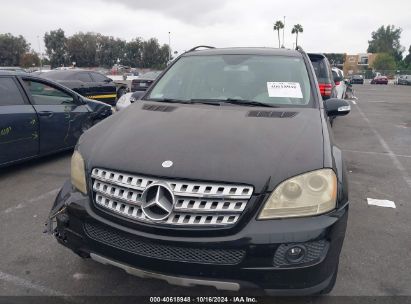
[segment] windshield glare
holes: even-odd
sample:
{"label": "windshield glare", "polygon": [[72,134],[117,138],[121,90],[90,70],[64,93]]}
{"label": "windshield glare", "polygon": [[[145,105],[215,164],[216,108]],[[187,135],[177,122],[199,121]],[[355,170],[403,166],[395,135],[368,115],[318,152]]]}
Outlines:
{"label": "windshield glare", "polygon": [[309,105],[311,98],[310,83],[305,64],[302,58],[281,56],[243,55],[221,55],[201,56],[195,55],[180,58],[166,73],[152,90],[148,97],[149,100],[174,99],[185,101],[196,100],[219,100],[236,99],[260,102],[274,105],[285,106],[291,105],[304,106]]}

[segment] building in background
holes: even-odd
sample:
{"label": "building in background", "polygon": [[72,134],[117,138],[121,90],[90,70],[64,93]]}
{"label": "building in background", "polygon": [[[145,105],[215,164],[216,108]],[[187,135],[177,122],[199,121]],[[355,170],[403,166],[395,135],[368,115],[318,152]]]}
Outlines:
{"label": "building in background", "polygon": [[372,75],[372,70],[371,66],[375,59],[377,54],[369,53],[360,53],[362,54],[352,55],[346,55],[346,58],[343,67],[344,75],[348,76],[351,75],[358,74],[367,75],[371,73]]}

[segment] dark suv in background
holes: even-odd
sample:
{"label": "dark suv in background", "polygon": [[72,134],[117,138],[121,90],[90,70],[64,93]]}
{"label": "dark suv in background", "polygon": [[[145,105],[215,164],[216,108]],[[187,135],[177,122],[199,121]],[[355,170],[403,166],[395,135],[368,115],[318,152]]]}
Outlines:
{"label": "dark suv in background", "polygon": [[321,95],[324,100],[337,97],[337,94],[335,86],[335,81],[341,81],[342,79],[337,76],[335,80],[334,78],[330,63],[324,54],[316,53],[307,53],[310,59],[317,77],[318,84]]}
{"label": "dark suv in background", "polygon": [[55,70],[45,73],[40,74],[40,77],[55,81],[71,89],[83,96],[92,99],[101,101],[113,106],[115,103],[117,96],[117,88],[115,84],[111,79],[100,73],[93,71],[78,69],[70,69],[68,70]]}
{"label": "dark suv in background", "polygon": [[131,92],[140,91],[146,91],[155,80],[161,73],[161,71],[151,71],[139,76],[137,79],[133,79],[131,85]]}
{"label": "dark suv in background", "polygon": [[349,79],[351,84],[362,84],[363,86],[364,82],[364,77],[361,75],[351,75]]}
{"label": "dark suv in background", "polygon": [[327,116],[346,115],[351,109],[345,100],[334,99],[322,100],[310,60],[302,50],[259,48],[236,48],[199,50],[195,48],[176,59],[137,102],[86,132],[80,139],[72,158],[71,180],[66,182],[55,201],[49,216],[48,226],[59,242],[81,256],[118,267],[136,276],[162,279],[170,283],[184,286],[203,285],[236,292],[241,287],[259,287],[273,294],[310,294],[331,292],[336,280],[340,254],[345,234],[349,205],[346,173],[341,151],[334,142]]}

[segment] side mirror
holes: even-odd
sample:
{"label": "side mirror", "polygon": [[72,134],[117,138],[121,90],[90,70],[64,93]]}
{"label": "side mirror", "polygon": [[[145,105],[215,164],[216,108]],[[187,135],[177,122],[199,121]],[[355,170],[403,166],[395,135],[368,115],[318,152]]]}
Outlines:
{"label": "side mirror", "polygon": [[76,104],[81,105],[87,104],[86,103],[86,102],[83,98],[82,96],[75,96]]}
{"label": "side mirror", "polygon": [[132,95],[130,99],[130,100],[133,104],[134,101],[140,100],[142,96],[147,92],[143,91],[135,91]]}
{"label": "side mirror", "polygon": [[326,112],[328,116],[333,116],[331,117],[338,116],[342,116],[346,115],[350,112],[351,108],[350,104],[346,101],[341,99],[333,98],[326,100],[324,102]]}

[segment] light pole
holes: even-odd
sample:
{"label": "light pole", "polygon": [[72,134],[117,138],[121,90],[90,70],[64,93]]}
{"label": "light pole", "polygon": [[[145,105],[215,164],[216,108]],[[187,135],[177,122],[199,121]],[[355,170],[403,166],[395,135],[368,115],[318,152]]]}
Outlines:
{"label": "light pole", "polygon": [[37,37],[39,51],[40,67],[40,71],[42,71],[42,56],[41,52],[40,39],[38,34]]}
{"label": "light pole", "polygon": [[171,61],[171,55],[172,57],[171,52],[171,32],[168,32],[169,36],[169,61]]}
{"label": "light pole", "polygon": [[284,16],[284,20],[283,35],[283,45],[282,45],[284,49],[285,45],[284,35],[285,29],[285,22],[286,16]]}

